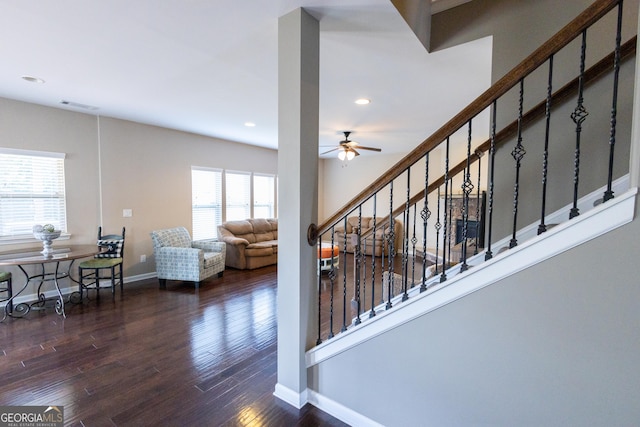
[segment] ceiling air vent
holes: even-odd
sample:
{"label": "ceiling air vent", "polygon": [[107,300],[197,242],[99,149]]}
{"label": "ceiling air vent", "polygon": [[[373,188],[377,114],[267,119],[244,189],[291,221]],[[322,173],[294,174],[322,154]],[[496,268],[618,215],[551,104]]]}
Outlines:
{"label": "ceiling air vent", "polygon": [[82,109],[93,111],[100,109],[97,107],[79,103],[71,101],[63,100],[59,102],[61,104],[72,107]]}

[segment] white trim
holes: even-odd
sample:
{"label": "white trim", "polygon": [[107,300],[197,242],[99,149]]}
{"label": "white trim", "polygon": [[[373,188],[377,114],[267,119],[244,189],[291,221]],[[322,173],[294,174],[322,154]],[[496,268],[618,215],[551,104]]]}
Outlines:
{"label": "white trim", "polygon": [[100,115],[96,115],[97,135],[98,156],[97,160],[98,164],[98,192],[99,214],[99,224],[102,225],[104,224],[103,219],[104,208],[103,203],[103,183],[102,176],[103,178],[102,167],[102,156],[101,133],[101,128]]}
{"label": "white trim", "polygon": [[196,166],[192,165],[191,168],[192,172],[194,170],[212,172],[220,172],[220,173],[224,172],[224,169],[220,168],[204,167],[200,166]]}
{"label": "white trim", "polygon": [[[27,235],[10,236],[0,237],[0,245],[4,245],[27,244],[41,245],[41,241],[35,239],[31,233]],[[56,239],[56,241],[66,240],[70,240],[71,234],[69,233],[62,233],[59,238]]]}
{"label": "white trim", "polygon": [[307,393],[308,393],[307,389],[303,390],[300,394],[287,387],[277,382],[273,395],[276,397],[293,406],[298,409],[300,409],[308,402]]}
{"label": "white trim", "polygon": [[0,154],[15,155],[37,157],[41,157],[62,159],[66,159],[66,153],[54,152],[43,151],[31,150],[18,149],[10,148],[0,148]]}
{"label": "white trim", "polygon": [[157,277],[157,272],[153,271],[154,272],[140,274],[138,275],[126,277],[124,279],[124,284],[128,283],[155,278]]}
{"label": "white trim", "polygon": [[634,187],[625,193],[571,220],[559,225],[544,233],[479,265],[473,266],[473,260],[469,260],[472,268],[449,279],[441,285],[436,285],[420,295],[418,287],[412,289],[409,299],[401,304],[403,309],[384,311],[370,319],[363,319],[361,324],[346,331],[310,350],[305,354],[307,367],[313,366],[383,333],[499,281],[509,276],[608,232],[632,221],[635,213],[635,206],[638,189]]}
{"label": "white trim", "polygon": [[352,426],[367,427],[382,427],[383,425],[335,401],[312,390],[308,390],[308,399],[309,403],[336,418]]}

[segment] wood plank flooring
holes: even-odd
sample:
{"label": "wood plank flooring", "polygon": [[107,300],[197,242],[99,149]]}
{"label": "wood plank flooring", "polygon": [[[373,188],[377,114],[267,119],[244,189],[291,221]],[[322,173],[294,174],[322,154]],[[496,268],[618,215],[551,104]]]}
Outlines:
{"label": "wood plank flooring", "polygon": [[309,405],[297,410],[273,396],[276,378],[276,266],[252,271],[226,270],[222,279],[216,277],[204,282],[198,291],[190,283],[169,282],[166,290],[159,290],[156,279],[125,284],[125,292],[112,299],[109,290],[102,290],[100,301],[96,301],[94,293],[80,305],[66,304],[67,318],[63,319],[51,309],[40,312],[31,312],[23,319],[8,319],[0,325],[0,405],[63,405],[67,426],[346,426],[342,422]]}

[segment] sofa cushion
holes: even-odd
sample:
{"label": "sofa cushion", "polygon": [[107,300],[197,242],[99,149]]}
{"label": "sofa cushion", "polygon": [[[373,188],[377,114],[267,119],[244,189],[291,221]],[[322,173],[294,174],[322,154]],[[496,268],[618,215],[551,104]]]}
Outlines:
{"label": "sofa cushion", "polygon": [[271,225],[271,230],[274,236],[274,239],[277,240],[278,236],[278,220],[275,218],[269,218],[265,220]]}
{"label": "sofa cushion", "polygon": [[255,241],[258,242],[271,241],[275,239],[273,231],[273,224],[265,219],[259,218],[257,219],[251,219],[250,221],[253,226],[253,231],[255,235]]}
{"label": "sofa cushion", "polygon": [[250,221],[244,220],[239,220],[235,221],[228,221],[223,224],[224,228],[225,228],[236,237],[246,239],[250,244],[256,242],[256,238],[254,232],[253,225]]}
{"label": "sofa cushion", "polygon": [[265,241],[251,244],[246,247],[245,252],[245,256],[268,256],[272,255],[277,252],[277,242],[273,241]]}

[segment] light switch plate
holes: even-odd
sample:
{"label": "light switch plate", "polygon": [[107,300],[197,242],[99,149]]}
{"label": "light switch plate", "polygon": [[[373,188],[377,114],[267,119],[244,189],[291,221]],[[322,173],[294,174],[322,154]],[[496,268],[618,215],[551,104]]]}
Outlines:
{"label": "light switch plate", "polygon": [[123,214],[122,212],[123,217],[132,217],[132,209],[123,209]]}

